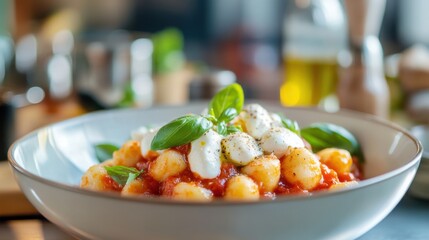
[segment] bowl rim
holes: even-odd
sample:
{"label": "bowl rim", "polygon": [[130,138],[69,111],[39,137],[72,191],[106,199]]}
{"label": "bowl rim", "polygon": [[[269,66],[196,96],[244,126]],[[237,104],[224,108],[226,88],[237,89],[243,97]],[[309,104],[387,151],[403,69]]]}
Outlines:
{"label": "bowl rim", "polygon": [[[420,161],[425,161],[429,162],[429,149],[425,149],[423,145],[423,142],[418,135],[429,135],[429,124],[418,124],[420,125],[415,125],[410,128],[410,133],[418,140],[419,140],[422,146],[423,150],[422,156],[422,160]],[[429,143],[427,143],[428,144],[429,146]]]}
{"label": "bowl rim", "polygon": [[[20,138],[14,141],[8,150],[8,161],[14,170],[14,175],[18,173],[38,182],[51,187],[84,195],[101,198],[126,202],[133,202],[158,205],[205,206],[228,206],[266,204],[273,204],[286,202],[311,200],[335,195],[339,195],[357,189],[365,188],[370,186],[387,180],[408,170],[414,166],[419,164],[423,153],[423,148],[420,141],[406,129],[393,122],[387,120],[374,115],[369,114],[347,109],[341,109],[334,112],[327,111],[316,107],[286,107],[276,102],[266,101],[258,101],[262,106],[267,105],[280,107],[305,112],[317,112],[323,114],[338,114],[350,118],[358,118],[362,120],[373,122],[393,129],[403,134],[411,140],[415,145],[417,150],[411,161],[400,167],[377,176],[368,179],[364,179],[357,184],[346,188],[330,191],[318,191],[307,194],[287,195],[279,196],[274,199],[260,199],[256,201],[227,201],[220,199],[207,202],[195,201],[179,201],[161,197],[135,196],[123,196],[115,192],[102,192],[80,188],[79,186],[66,184],[47,179],[32,173],[23,168],[14,158],[13,153],[19,143],[36,134],[43,129],[55,126],[63,127],[78,122],[83,122],[88,118],[92,118],[99,115],[117,114],[121,112],[127,112],[142,111],[160,109],[174,109],[178,107],[189,107],[201,105],[204,101],[198,101],[179,106],[164,106],[162,105],[143,109],[139,108],[114,109],[94,111],[83,115],[47,125],[34,130]],[[18,181],[20,188],[22,188],[21,183]]]}

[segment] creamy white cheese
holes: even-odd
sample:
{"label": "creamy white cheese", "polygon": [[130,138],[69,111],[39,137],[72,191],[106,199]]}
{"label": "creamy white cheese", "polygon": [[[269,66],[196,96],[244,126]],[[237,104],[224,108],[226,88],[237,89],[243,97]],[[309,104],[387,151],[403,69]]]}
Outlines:
{"label": "creamy white cheese", "polygon": [[281,127],[275,127],[270,129],[264,133],[259,141],[261,147],[265,154],[269,154],[273,153],[277,158],[283,157],[287,152],[289,147],[298,148],[305,147],[304,143],[300,137],[296,134],[288,129]]}
{"label": "creamy white cheese", "polygon": [[[159,129],[153,129],[151,130],[150,130],[144,134],[143,134],[142,138],[140,142],[141,153],[143,157],[147,157],[147,155],[151,149],[151,143],[153,139],[157,133]],[[164,150],[159,150],[156,152],[160,153]]]}
{"label": "creamy white cheese", "polygon": [[216,177],[220,174],[221,168],[221,142],[222,138],[216,131],[210,130],[203,135],[199,138],[191,142],[191,148],[190,152],[188,156],[189,165],[192,172],[198,174],[201,178],[206,179],[211,179]]}
{"label": "creamy white cheese", "polygon": [[240,117],[244,123],[248,134],[257,139],[261,138],[264,133],[269,130],[272,126],[273,121],[270,115],[267,110],[258,104],[250,104],[245,106],[240,114]]}
{"label": "creamy white cheese", "polygon": [[272,120],[272,127],[281,127],[283,126],[281,117],[279,117],[281,116],[275,113],[271,113],[270,116]]}
{"label": "creamy white cheese", "polygon": [[248,164],[256,158],[262,155],[262,152],[255,139],[249,135],[243,132],[238,132],[229,135],[222,140],[222,149],[224,154],[227,159],[235,164],[243,166]]}
{"label": "creamy white cheese", "polygon": [[133,140],[140,141],[144,138],[142,137],[150,130],[146,127],[143,126],[136,129],[131,132],[131,139]]}

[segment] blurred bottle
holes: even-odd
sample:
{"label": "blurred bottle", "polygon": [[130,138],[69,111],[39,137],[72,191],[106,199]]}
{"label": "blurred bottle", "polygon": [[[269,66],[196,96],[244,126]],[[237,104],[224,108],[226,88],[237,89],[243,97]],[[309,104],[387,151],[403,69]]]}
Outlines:
{"label": "blurred bottle", "polygon": [[345,8],[348,16],[349,36],[349,45],[348,50],[341,53],[339,73],[340,71],[340,78],[337,91],[341,108],[345,108],[375,115],[385,118],[389,117],[390,103],[390,95],[388,86],[384,74],[383,49],[378,37],[379,32],[385,8],[385,0],[363,0],[359,1],[351,0],[345,0]]}
{"label": "blurred bottle", "polygon": [[280,90],[280,99],[282,104],[286,106],[305,106],[323,104],[329,97],[334,95],[338,77],[337,72],[337,55],[346,45],[346,22],[343,8],[338,0],[293,0],[289,6],[284,21],[284,27],[283,31],[285,39],[283,46],[283,57],[285,72],[283,83]]}

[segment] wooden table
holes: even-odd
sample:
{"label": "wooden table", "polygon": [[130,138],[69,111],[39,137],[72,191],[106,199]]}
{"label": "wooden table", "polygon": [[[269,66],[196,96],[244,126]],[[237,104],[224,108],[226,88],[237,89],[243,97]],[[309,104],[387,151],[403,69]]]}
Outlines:
{"label": "wooden table", "polygon": [[[39,213],[21,192],[19,187],[15,180],[10,167],[7,161],[0,161],[0,239],[15,240],[37,239],[38,240],[50,239],[54,240],[63,239],[75,239],[42,217]],[[52,109],[52,106],[45,104],[39,104],[29,106],[16,110],[16,137],[19,138],[32,131],[48,124],[63,120],[83,114],[84,112],[74,98],[61,103],[56,109]]]}
{"label": "wooden table", "polygon": [[23,194],[15,180],[10,167],[7,161],[1,161],[0,164],[0,239],[15,240],[45,240],[51,239],[53,240],[64,239],[62,240],[74,239],[56,226],[45,219],[44,219]]}
{"label": "wooden table", "polygon": [[9,165],[7,161],[2,161],[0,164],[0,217],[17,216],[29,215],[38,214],[37,210],[36,210],[21,192],[19,187],[15,180]]}

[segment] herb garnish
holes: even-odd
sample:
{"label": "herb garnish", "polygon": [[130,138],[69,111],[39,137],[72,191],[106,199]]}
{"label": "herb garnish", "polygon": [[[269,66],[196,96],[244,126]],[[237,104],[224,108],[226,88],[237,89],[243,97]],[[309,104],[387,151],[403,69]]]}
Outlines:
{"label": "herb garnish", "polygon": [[300,128],[297,122],[293,120],[289,119],[285,117],[280,114],[277,114],[280,116],[281,120],[283,126],[293,132],[299,136],[301,135],[300,130]]}
{"label": "herb garnish", "polygon": [[233,125],[228,125],[231,120],[238,116],[242,109],[244,101],[244,96],[242,88],[239,84],[234,83],[226,87],[217,93],[209,103],[209,113],[206,115],[186,115],[178,118],[168,123],[159,130],[152,141],[151,146],[151,150],[160,150],[189,143],[199,138],[210,129],[217,131],[220,135],[227,135],[234,132],[241,131],[241,128]]}
{"label": "herb garnish", "polygon": [[169,123],[161,128],[157,133],[152,141],[151,146],[151,150],[159,150],[166,149],[171,147],[183,145],[197,139],[210,129],[213,125],[213,123],[205,118],[201,116],[197,115],[185,115],[174,120]]}
{"label": "herb garnish", "polygon": [[95,152],[97,159],[100,163],[105,161],[111,159],[113,155],[113,153],[119,149],[119,147],[112,144],[107,143],[104,143],[100,144],[96,144],[94,147]]}
{"label": "herb garnish", "polygon": [[301,130],[301,135],[312,147],[313,151],[319,151],[326,148],[334,147],[344,149],[349,151],[353,155],[358,157],[360,162],[364,162],[363,154],[361,150],[360,146],[357,140],[353,134],[343,127],[330,123],[314,123],[308,127]]}
{"label": "herb garnish", "polygon": [[143,170],[140,171],[135,168],[122,166],[105,166],[104,168],[106,169],[107,173],[114,181],[123,186],[124,186],[132,181],[138,177],[143,171]]}

